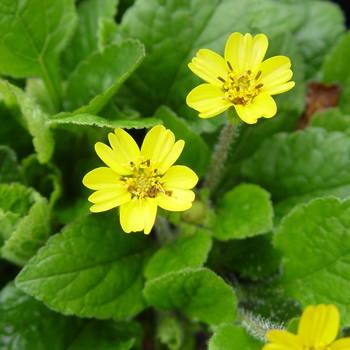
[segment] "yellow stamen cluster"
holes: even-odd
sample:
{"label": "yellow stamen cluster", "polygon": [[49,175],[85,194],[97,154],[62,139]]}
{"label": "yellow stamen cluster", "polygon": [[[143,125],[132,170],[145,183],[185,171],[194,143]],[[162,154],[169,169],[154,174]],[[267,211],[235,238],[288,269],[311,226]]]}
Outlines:
{"label": "yellow stamen cluster", "polygon": [[223,83],[222,87],[225,92],[224,100],[229,101],[236,105],[241,105],[248,106],[254,98],[259,94],[259,90],[264,84],[257,84],[257,81],[261,74],[259,70],[255,77],[250,70],[248,70],[242,74],[237,75],[232,68],[229,62],[227,62],[230,71],[226,80],[219,76],[218,79]]}
{"label": "yellow stamen cluster", "polygon": [[172,191],[165,191],[162,186],[162,180],[159,174],[158,169],[153,169],[150,160],[142,161],[138,167],[132,162],[130,162],[130,166],[132,169],[133,175],[121,177],[121,181],[125,182],[125,186],[129,192],[139,199],[142,199],[146,197],[153,198],[157,196],[158,192],[161,192],[170,196],[172,195]]}

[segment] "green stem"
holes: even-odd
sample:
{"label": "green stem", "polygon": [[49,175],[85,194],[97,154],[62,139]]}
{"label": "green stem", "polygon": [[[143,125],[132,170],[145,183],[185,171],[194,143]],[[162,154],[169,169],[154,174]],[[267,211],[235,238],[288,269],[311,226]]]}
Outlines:
{"label": "green stem", "polygon": [[220,175],[222,172],[222,170],[232,143],[234,139],[233,134],[237,131],[237,127],[240,123],[232,123],[232,117],[229,119],[224,126],[220,134],[218,143],[216,145],[212,156],[212,160],[210,170],[205,179],[203,186],[209,190],[209,192],[212,192],[220,179]]}

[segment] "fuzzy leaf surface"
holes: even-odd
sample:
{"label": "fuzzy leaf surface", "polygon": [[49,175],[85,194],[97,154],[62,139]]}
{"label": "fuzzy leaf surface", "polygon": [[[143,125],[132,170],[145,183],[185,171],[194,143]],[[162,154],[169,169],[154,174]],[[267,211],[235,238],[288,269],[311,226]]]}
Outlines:
{"label": "fuzzy leaf surface", "polygon": [[243,163],[243,173],[246,181],[258,184],[270,192],[275,206],[275,214],[280,218],[297,204],[306,202],[313,198],[328,195],[333,195],[344,199],[350,195],[350,173],[348,166],[350,159],[350,138],[342,133],[338,132],[329,132],[320,128],[309,128],[291,134],[283,133],[277,134],[265,141],[255,154]]}
{"label": "fuzzy leaf surface", "polygon": [[209,341],[208,350],[224,350],[239,349],[260,350],[264,343],[261,341],[257,340],[247,333],[243,326],[236,326],[229,324],[222,324],[216,328],[214,334]]}
{"label": "fuzzy leaf surface", "polygon": [[142,270],[147,256],[148,242],[147,237],[140,233],[128,235],[121,230],[118,215],[114,212],[84,216],[74,223],[64,228],[62,232],[53,236],[41,250],[33,257],[16,278],[17,287],[43,301],[51,308],[67,315],[74,314],[83,317],[87,317],[123,319],[128,316],[137,314],[145,308],[145,303],[142,296],[143,282]]}
{"label": "fuzzy leaf surface", "polygon": [[204,229],[199,229],[191,236],[180,236],[168,245],[163,247],[154,254],[148,263],[145,269],[145,275],[147,279],[153,279],[158,277],[167,273],[179,271],[188,267],[195,268],[202,267],[204,262],[205,262],[211,246],[211,241],[210,233]]}
{"label": "fuzzy leaf surface", "polygon": [[190,317],[210,325],[217,325],[224,322],[233,322],[236,316],[236,297],[232,289],[219,277],[215,273],[208,269],[203,268],[197,269],[188,268],[171,273],[162,276],[147,282],[144,291],[144,295],[149,304],[159,310],[180,310]]}
{"label": "fuzzy leaf surface", "polygon": [[283,274],[275,283],[276,288],[282,288],[285,295],[290,296],[298,300],[304,308],[309,304],[332,303],[338,307],[342,315],[341,322],[343,326],[349,326],[350,322],[348,301],[350,297],[348,285],[348,278],[350,271],[350,200],[342,201],[333,197],[317,198],[307,204],[300,204],[287,215],[276,230],[275,245],[283,254],[282,265]]}
{"label": "fuzzy leaf surface", "polygon": [[228,192],[220,199],[216,207],[217,219],[216,224],[213,228],[213,236],[220,240],[241,239],[268,232],[273,226],[272,217],[273,219],[273,211],[269,193],[257,185],[249,184],[241,184]]}

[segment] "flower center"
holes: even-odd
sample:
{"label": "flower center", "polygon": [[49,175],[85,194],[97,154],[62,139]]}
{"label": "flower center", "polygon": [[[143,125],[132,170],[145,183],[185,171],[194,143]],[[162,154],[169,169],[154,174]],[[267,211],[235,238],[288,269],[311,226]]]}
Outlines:
{"label": "flower center", "polygon": [[223,83],[222,87],[225,92],[224,100],[229,101],[236,105],[238,104],[248,106],[254,98],[256,96],[259,94],[259,89],[264,85],[260,83],[257,85],[257,81],[260,76],[262,72],[259,70],[255,77],[250,70],[248,70],[242,74],[238,74],[232,69],[231,65],[227,60],[227,63],[229,70],[228,76],[226,80],[219,76],[218,79]]}
{"label": "flower center", "polygon": [[155,198],[159,192],[163,193],[170,196],[172,195],[172,191],[168,191],[164,190],[163,185],[162,179],[159,173],[159,170],[154,168],[151,163],[150,159],[141,162],[138,166],[131,162],[130,163],[133,173],[132,175],[124,176],[120,180],[124,182],[127,189],[132,194],[139,199],[143,199],[147,197],[151,198]]}

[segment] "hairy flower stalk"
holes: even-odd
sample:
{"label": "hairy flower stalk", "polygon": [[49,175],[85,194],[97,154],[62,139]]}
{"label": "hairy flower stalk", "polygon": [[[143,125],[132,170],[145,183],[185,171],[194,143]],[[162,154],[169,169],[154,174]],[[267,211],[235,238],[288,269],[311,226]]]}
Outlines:
{"label": "hairy flower stalk", "polygon": [[239,125],[233,125],[231,122],[227,121],[221,131],[218,142],[215,147],[212,157],[212,161],[209,172],[205,178],[203,186],[209,189],[209,192],[212,192],[220,179],[219,178],[219,174],[221,174],[231,146],[234,139],[233,135],[238,131]]}
{"label": "hairy flower stalk", "polygon": [[318,304],[317,306],[309,305],[304,311],[301,317],[296,334],[283,330],[270,330],[265,337],[270,342],[263,346],[262,350],[346,350],[350,350],[350,337],[337,339],[339,333],[340,317],[338,309],[333,305]]}
{"label": "hairy flower stalk", "polygon": [[184,140],[175,141],[175,134],[159,125],[150,130],[147,134],[140,150],[133,138],[126,132],[118,127],[115,132],[108,135],[111,147],[99,142],[95,146],[96,153],[108,167],[101,167],[93,170],[86,174],[83,180],[85,186],[96,191],[89,197],[89,201],[95,204],[89,209],[93,212],[102,212],[120,206],[120,220],[122,228],[126,232],[142,231],[146,234],[150,233],[155,221],[158,206],[168,211],[183,211],[189,209],[196,195],[191,190],[197,183],[199,177],[187,166],[173,165],[180,155],[184,146]]}
{"label": "hairy flower stalk", "polygon": [[258,34],[254,38],[248,33],[244,35],[235,32],[228,39],[223,57],[208,49],[201,49],[188,65],[192,72],[208,83],[196,87],[188,94],[186,102],[191,107],[200,112],[198,117],[205,118],[210,118],[222,113],[231,107],[235,109],[238,115],[245,123],[252,124],[256,123],[258,118],[264,117],[269,119],[277,113],[277,107],[272,95],[280,94],[289,90],[296,84],[290,80],[292,76],[291,65],[289,58],[285,56],[275,56],[263,61],[268,47],[268,38],[263,34]]}

